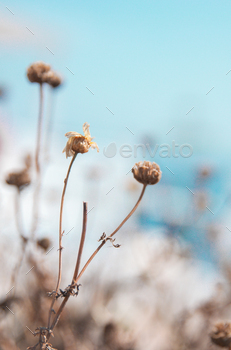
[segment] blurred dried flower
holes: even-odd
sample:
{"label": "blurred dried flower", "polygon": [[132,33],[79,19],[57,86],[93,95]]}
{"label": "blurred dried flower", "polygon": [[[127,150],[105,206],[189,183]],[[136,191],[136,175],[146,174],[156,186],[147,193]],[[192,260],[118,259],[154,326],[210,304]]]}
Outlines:
{"label": "blurred dried flower", "polygon": [[99,149],[96,143],[91,141],[93,138],[91,137],[89,129],[90,125],[88,123],[84,123],[83,126],[84,136],[76,132],[69,132],[64,135],[69,138],[63,152],[66,152],[66,158],[72,156],[76,153],[84,153],[88,152],[89,148],[97,149],[97,152],[99,152]]}
{"label": "blurred dried flower", "polygon": [[5,181],[6,181],[7,184],[16,186],[20,191],[24,188],[24,187],[29,185],[31,181],[30,176],[27,169],[25,169],[19,172],[15,172],[9,173]]}
{"label": "blurred dried flower", "polygon": [[27,76],[30,82],[35,83],[33,82],[39,83],[41,84],[45,82],[44,80],[44,76],[49,70],[50,72],[50,65],[48,65],[43,62],[35,62],[37,63],[33,63],[32,65],[28,67],[27,72]]}
{"label": "blurred dried flower", "polygon": [[159,182],[161,178],[162,172],[161,173],[160,168],[155,162],[151,163],[150,161],[141,161],[137,163],[136,163],[132,169],[133,174],[135,179],[139,182],[145,185],[153,185]]}
{"label": "blurred dried flower", "polygon": [[49,238],[41,238],[43,239],[38,239],[37,241],[37,245],[43,249],[44,251],[48,251],[46,250],[50,247],[51,243],[51,242]]}
{"label": "blurred dried flower", "polygon": [[221,347],[228,347],[231,343],[231,324],[229,323],[222,323],[222,322],[215,325],[215,329],[210,333],[210,335],[212,342]]}
{"label": "blurred dried flower", "polygon": [[43,78],[43,82],[47,83],[48,84],[54,88],[58,87],[62,82],[61,78],[53,71],[51,70],[47,71],[49,72],[44,73]]}
{"label": "blurred dried flower", "polygon": [[209,166],[203,166],[199,169],[198,174],[199,178],[207,179],[207,178],[211,177],[213,173],[213,169]]}

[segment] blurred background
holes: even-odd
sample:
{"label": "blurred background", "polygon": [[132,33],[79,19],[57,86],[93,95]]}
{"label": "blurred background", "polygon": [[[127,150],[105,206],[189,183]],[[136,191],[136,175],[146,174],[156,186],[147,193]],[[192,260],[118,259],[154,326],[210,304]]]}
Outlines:
{"label": "blurred background", "polygon": [[[33,247],[28,248],[28,256],[21,268],[22,277],[19,282],[20,298],[29,294],[27,285],[34,282],[25,279],[25,273],[36,260],[51,285],[44,285],[41,293],[53,289],[57,273],[58,223],[61,193],[69,161],[62,152],[67,140],[64,135],[68,131],[82,132],[83,122],[89,122],[91,134],[101,150],[78,155],[72,170],[65,200],[64,215],[64,266],[63,288],[69,283],[73,273],[82,221],[82,201],[88,201],[88,228],[83,260],[97,247],[97,241],[103,232],[109,235],[133,207],[141,190],[141,185],[134,180],[130,170],[136,162],[146,160],[158,162],[162,171],[162,180],[155,186],[148,186],[140,207],[117,235],[116,243],[123,244],[118,251],[108,245],[99,255],[86,273],[80,295],[65,316],[73,326],[65,328],[65,322],[56,330],[58,348],[105,349],[149,349],[207,349],[208,344],[213,348],[209,338],[210,327],[219,319],[230,319],[230,287],[231,275],[229,270],[231,246],[231,168],[229,160],[230,147],[231,83],[230,2],[226,1],[69,1],[45,1],[33,2],[12,0],[0,2],[1,75],[0,80],[0,224],[2,247],[2,263],[7,267],[1,271],[3,316],[6,312],[6,294],[11,287],[10,276],[20,254],[20,239],[15,216],[15,187],[5,184],[6,174],[23,169],[25,155],[30,154],[33,160],[35,152],[39,99],[39,86],[28,81],[25,71],[32,62],[42,61],[50,65],[62,77],[63,83],[56,89],[44,86],[44,115],[42,141],[42,178],[36,239],[49,238],[49,249],[55,247],[46,257],[46,249],[38,247],[33,256]],[[11,326],[12,319],[2,322],[3,349],[33,346],[33,340],[19,324],[29,322],[31,330],[41,325],[33,315],[37,311],[25,304],[30,311],[23,322],[14,319],[14,331]],[[25,236],[29,236],[32,215],[33,183],[20,194],[20,214]],[[41,275],[38,268],[33,273],[41,285]],[[46,306],[39,321],[48,319]],[[15,307],[22,318],[20,300]],[[14,343],[8,343],[10,333]],[[73,310],[80,310],[78,318]]]}

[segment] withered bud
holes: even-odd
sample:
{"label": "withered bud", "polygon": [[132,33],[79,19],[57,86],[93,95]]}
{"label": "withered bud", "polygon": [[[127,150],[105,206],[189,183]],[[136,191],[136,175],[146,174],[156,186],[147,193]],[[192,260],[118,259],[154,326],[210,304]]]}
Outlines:
{"label": "withered bud", "polygon": [[73,139],[72,147],[72,151],[76,152],[77,153],[86,153],[88,152],[90,147],[90,142],[84,137],[86,136],[83,136]]}
{"label": "withered bud", "polygon": [[30,176],[27,170],[28,169],[25,169],[19,172],[15,172],[9,173],[5,181],[6,181],[7,184],[16,186],[20,191],[24,188],[24,187],[29,185],[31,181]]}
{"label": "withered bud", "polygon": [[43,82],[47,83],[48,84],[54,88],[58,87],[62,82],[61,78],[53,71],[51,70],[47,71],[49,72],[44,73],[43,78]]}
{"label": "withered bud", "polygon": [[41,238],[43,239],[38,239],[37,241],[37,245],[43,249],[44,251],[48,251],[46,250],[50,247],[51,243],[51,242],[49,238]]}
{"label": "withered bud", "polygon": [[221,323],[216,324],[214,329],[210,334],[210,335],[212,342],[221,347],[228,347],[231,343],[231,324],[229,323],[225,323],[221,322]]}
{"label": "withered bud", "polygon": [[145,185],[153,185],[159,182],[161,178],[162,173],[159,166],[154,162],[152,163],[149,161],[141,161],[137,163],[136,163],[132,169],[132,173],[133,173],[135,179],[139,182]]}
{"label": "withered bud", "polygon": [[49,70],[50,72],[50,65],[48,65],[43,62],[37,62],[28,67],[27,72],[27,76],[30,82],[34,83],[34,82],[42,84],[43,82],[44,84],[44,76]]}

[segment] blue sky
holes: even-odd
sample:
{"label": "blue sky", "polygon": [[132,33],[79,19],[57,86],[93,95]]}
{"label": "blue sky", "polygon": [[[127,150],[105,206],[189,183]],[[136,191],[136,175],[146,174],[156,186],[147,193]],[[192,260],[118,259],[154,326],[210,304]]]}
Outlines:
{"label": "blue sky", "polygon": [[[231,68],[231,43],[230,38],[231,24],[230,20],[231,6],[230,1],[70,1],[35,1],[31,2],[23,1],[5,1],[0,3],[0,12],[5,24],[15,28],[19,36],[6,44],[2,39],[1,60],[2,64],[1,81],[9,88],[9,97],[2,107],[11,125],[22,132],[28,128],[32,130],[36,129],[37,105],[37,87],[28,83],[25,77],[26,66],[35,61],[41,60],[51,64],[65,79],[65,85],[56,93],[56,116],[55,131],[56,137],[62,139],[64,133],[70,130],[81,131],[82,122],[88,121],[101,149],[110,142],[127,143],[139,142],[143,134],[150,134],[160,143],[170,143],[174,140],[179,143],[190,143],[193,147],[195,157],[204,157],[210,159],[221,157],[225,159],[230,154],[231,74],[226,74]],[[165,134],[174,126],[173,130],[167,135]],[[33,36],[26,27],[33,31]],[[87,87],[95,94],[88,92]],[[53,55],[46,47],[53,51]],[[69,72],[67,66],[74,74]],[[128,127],[134,134],[130,133]],[[191,112],[185,115],[192,108]]]}

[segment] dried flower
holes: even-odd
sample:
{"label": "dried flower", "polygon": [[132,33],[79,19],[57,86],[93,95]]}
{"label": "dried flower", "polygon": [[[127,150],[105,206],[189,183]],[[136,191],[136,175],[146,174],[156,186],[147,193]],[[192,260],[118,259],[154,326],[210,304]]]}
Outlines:
{"label": "dried flower", "polygon": [[38,239],[37,241],[37,245],[43,249],[44,251],[48,251],[46,250],[50,247],[51,243],[51,242],[49,238],[41,238],[43,239]]}
{"label": "dried flower", "polygon": [[41,84],[45,82],[44,79],[44,75],[48,72],[50,71],[50,65],[48,65],[43,62],[37,62],[28,67],[27,72],[27,76],[30,82],[34,83],[35,82],[39,83]]}
{"label": "dried flower", "polygon": [[15,172],[9,173],[5,181],[6,181],[7,184],[16,186],[19,190],[22,190],[25,186],[29,185],[31,181],[30,176],[27,170],[28,169],[25,169],[19,172]]}
{"label": "dried flower", "polygon": [[215,325],[215,329],[210,333],[210,335],[212,342],[221,347],[228,347],[231,343],[231,324],[229,323],[222,323],[222,322]]}
{"label": "dried flower", "polygon": [[162,172],[161,173],[160,168],[155,162],[151,163],[150,161],[141,161],[137,163],[136,163],[132,169],[133,174],[135,179],[139,182],[145,185],[153,185],[159,182],[161,178]]}
{"label": "dried flower", "polygon": [[76,153],[84,153],[88,152],[89,148],[97,149],[97,152],[99,152],[99,149],[96,143],[91,141],[93,138],[91,137],[89,129],[90,125],[88,123],[84,123],[83,126],[84,136],[76,132],[69,132],[64,135],[69,138],[63,152],[66,152],[66,158],[72,156]]}
{"label": "dried flower", "polygon": [[47,71],[49,72],[44,73],[43,78],[43,82],[47,83],[48,84],[54,88],[58,87],[62,82],[61,78],[53,71],[51,70]]}

